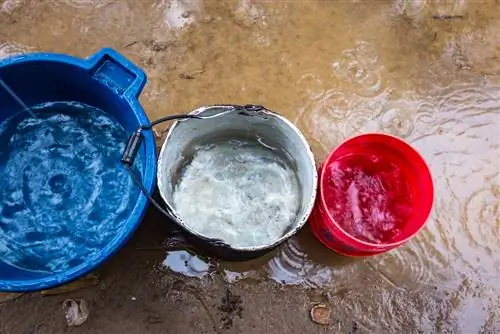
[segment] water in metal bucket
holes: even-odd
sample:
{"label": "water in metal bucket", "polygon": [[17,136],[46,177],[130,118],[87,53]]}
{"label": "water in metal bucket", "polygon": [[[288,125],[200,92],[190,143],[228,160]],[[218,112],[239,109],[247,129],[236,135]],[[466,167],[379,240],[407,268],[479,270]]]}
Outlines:
{"label": "water in metal bucket", "polygon": [[177,211],[191,227],[211,238],[219,238],[231,245],[242,247],[265,245],[280,238],[294,222],[299,206],[300,190],[296,173],[291,167],[289,159],[282,157],[277,149],[255,141],[231,139],[219,141],[196,147],[191,161],[183,168],[181,177],[174,189],[173,202]]}

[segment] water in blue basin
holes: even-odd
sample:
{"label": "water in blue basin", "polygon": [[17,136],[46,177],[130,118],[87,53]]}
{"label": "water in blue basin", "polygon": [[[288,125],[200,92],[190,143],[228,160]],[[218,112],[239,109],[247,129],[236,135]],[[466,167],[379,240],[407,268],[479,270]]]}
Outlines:
{"label": "water in blue basin", "polygon": [[[127,133],[117,121],[101,110],[90,106],[72,102],[59,102],[40,105],[32,108],[37,117],[32,117],[26,112],[19,113],[0,124],[0,260],[26,270],[49,272],[58,272],[77,265],[99,251],[119,233],[133,209],[139,192],[133,184],[129,175],[120,162],[120,157],[128,138]],[[140,162],[136,161],[136,166],[141,169]]]}

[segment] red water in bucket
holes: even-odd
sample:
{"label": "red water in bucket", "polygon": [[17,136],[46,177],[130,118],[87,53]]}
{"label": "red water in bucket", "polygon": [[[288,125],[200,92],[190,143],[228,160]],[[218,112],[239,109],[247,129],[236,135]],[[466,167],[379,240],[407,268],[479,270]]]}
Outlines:
{"label": "red water in bucket", "polygon": [[368,256],[382,253],[398,247],[412,238],[423,228],[431,211],[433,202],[433,181],[428,167],[418,152],[401,139],[385,134],[364,134],[345,141],[330,154],[319,170],[319,182],[317,202],[309,220],[313,232],[317,238],[329,248],[338,253],[349,256]]}

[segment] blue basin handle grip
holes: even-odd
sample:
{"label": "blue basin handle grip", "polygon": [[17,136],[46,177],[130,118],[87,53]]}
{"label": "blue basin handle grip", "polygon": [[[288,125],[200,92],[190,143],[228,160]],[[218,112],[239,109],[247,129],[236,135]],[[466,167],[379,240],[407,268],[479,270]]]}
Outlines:
{"label": "blue basin handle grip", "polygon": [[98,81],[112,90],[117,94],[130,98],[137,99],[142,91],[147,80],[145,73],[140,68],[113,49],[109,48],[104,48],[92,56],[87,59],[90,65],[90,72],[94,79]]}

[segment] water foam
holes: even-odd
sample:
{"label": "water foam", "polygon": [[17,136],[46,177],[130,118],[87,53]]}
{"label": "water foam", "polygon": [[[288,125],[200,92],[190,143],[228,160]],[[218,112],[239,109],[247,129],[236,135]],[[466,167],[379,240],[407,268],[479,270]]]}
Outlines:
{"label": "water foam", "polygon": [[40,105],[33,108],[37,115],[36,119],[24,112],[17,114],[0,124],[0,175],[2,182],[0,193],[0,261],[28,270],[52,272],[61,271],[77,265],[98,252],[115,237],[126,221],[134,206],[138,191],[133,185],[127,172],[120,163],[120,156],[127,140],[127,134],[119,123],[101,110],[83,104],[58,102]]}
{"label": "water foam", "polygon": [[299,205],[299,188],[296,174],[278,154],[256,142],[231,140],[224,143],[205,145],[198,148],[190,164],[185,167],[181,179],[174,189],[174,207],[186,224],[196,231],[208,237],[220,239],[233,246],[246,247],[266,245],[280,238],[295,221]]}

